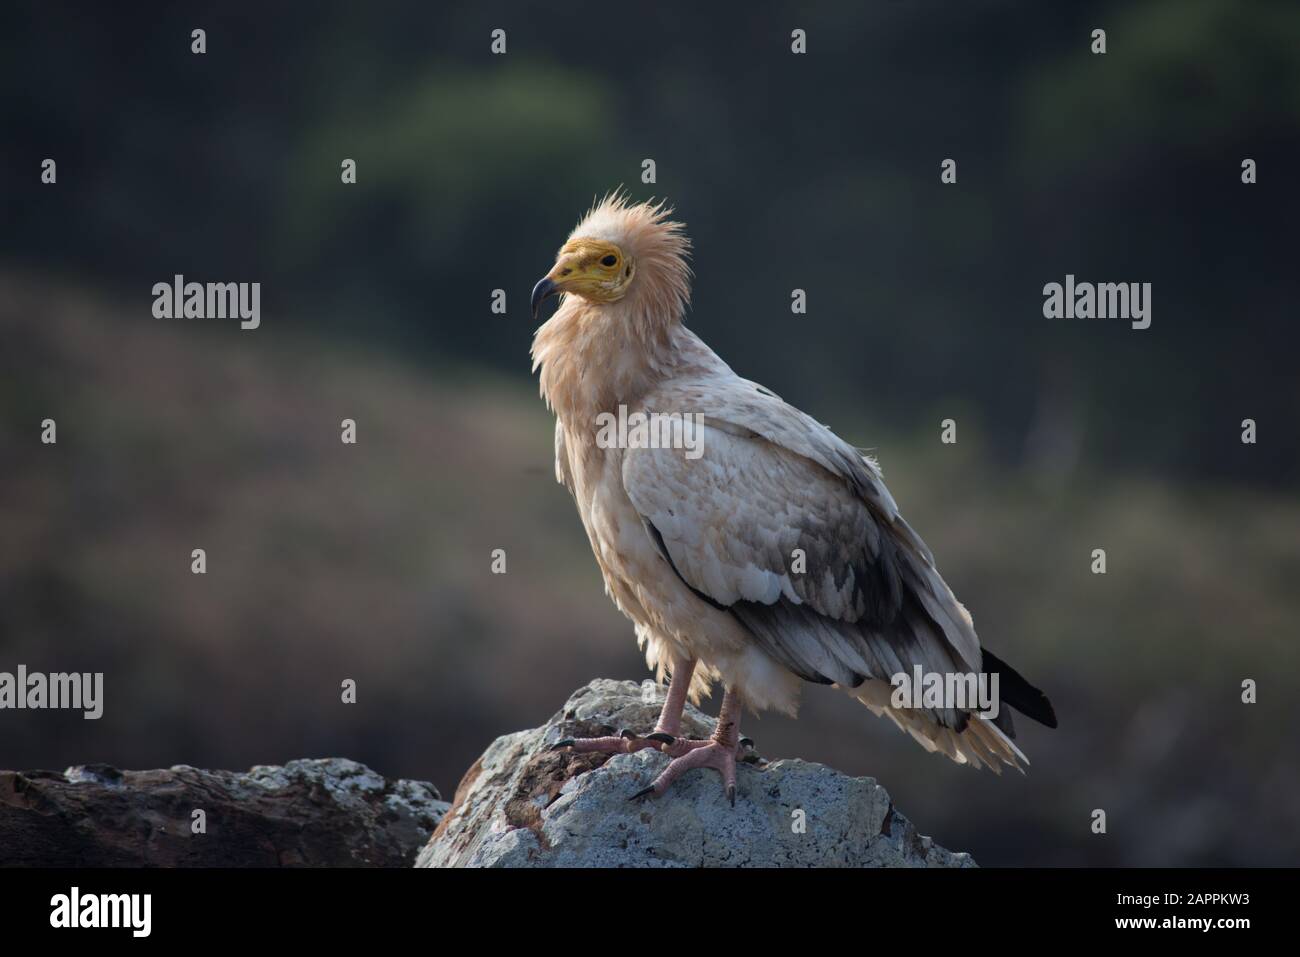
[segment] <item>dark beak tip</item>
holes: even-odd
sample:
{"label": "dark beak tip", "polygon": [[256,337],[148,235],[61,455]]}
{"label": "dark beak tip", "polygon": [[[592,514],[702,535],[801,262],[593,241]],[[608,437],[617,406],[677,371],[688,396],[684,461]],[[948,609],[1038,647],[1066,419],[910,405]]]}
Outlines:
{"label": "dark beak tip", "polygon": [[543,278],[534,286],[531,297],[531,301],[532,315],[534,320],[538,319],[539,310],[542,302],[557,292],[555,284],[550,278]]}

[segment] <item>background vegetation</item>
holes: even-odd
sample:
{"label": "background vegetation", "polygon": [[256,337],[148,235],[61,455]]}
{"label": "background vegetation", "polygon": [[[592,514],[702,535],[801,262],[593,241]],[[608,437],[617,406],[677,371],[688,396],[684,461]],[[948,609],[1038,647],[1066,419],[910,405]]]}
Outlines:
{"label": "background vegetation", "polygon": [[[630,625],[609,606],[571,503],[552,478],[550,424],[528,372],[527,292],[592,196],[620,184],[674,201],[697,246],[693,326],[734,365],[879,455],[893,492],[991,645],[1051,693],[1063,726],[1053,733],[1022,725],[1031,774],[998,780],[936,759],[850,701],[810,687],[800,721],[766,717],[750,726],[765,755],[799,755],[879,778],[924,832],[987,863],[1292,864],[1300,857],[1299,652],[1300,531],[1294,180],[1300,143],[1300,8],[1286,4],[1166,1],[1085,6],[1001,2],[783,6],[658,4],[569,15],[525,3],[350,5],[12,5],[0,36],[0,627],[0,669],[106,671],[106,716],[0,713],[0,766],[235,766],[338,753],[448,790],[494,735],[539,723],[590,676],[642,677]],[[263,283],[263,327],[152,319],[150,287],[173,276]],[[1041,286],[1070,272],[1082,279],[1153,282],[1154,325],[1043,319]],[[338,443],[340,418],[359,421],[358,446]],[[942,417],[959,420],[958,445],[938,444]],[[45,416],[59,420],[58,446],[36,441]],[[809,290],[808,316],[789,314],[789,291]],[[809,55],[788,53],[794,26],[809,31]],[[958,159],[959,184],[939,185],[942,158]],[[209,574],[189,574],[191,548],[207,548]],[[1260,681],[1260,704],[1239,704],[1244,677]],[[58,160],[58,186],[39,184],[39,161]],[[1238,441],[1243,417],[1259,420],[1259,445]],[[1108,549],[1109,574],[1088,573],[1093,547]],[[494,547],[508,549],[509,575],[488,573]],[[358,705],[338,703],[343,677],[359,681]],[[1088,53],[1091,28],[1108,30],[1108,54]],[[490,56],[488,35],[506,28],[510,53]],[[509,315],[488,312],[494,287],[508,290]],[[357,159],[358,185],[339,184],[342,158]],[[1259,162],[1259,184],[1239,183],[1245,156]],[[191,55],[189,30],[202,26],[210,52]],[[642,158],[656,159],[659,183],[639,184]],[[1096,807],[1109,814],[1107,837],[1087,830]]]}

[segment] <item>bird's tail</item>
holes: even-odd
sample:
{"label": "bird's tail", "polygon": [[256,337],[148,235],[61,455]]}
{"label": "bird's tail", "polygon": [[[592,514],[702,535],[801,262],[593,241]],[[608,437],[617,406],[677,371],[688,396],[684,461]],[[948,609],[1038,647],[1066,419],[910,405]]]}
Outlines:
{"label": "bird's tail", "polygon": [[846,689],[876,715],[888,717],[902,730],[909,734],[928,751],[941,753],[960,764],[968,764],[975,768],[987,767],[999,775],[1004,765],[1023,772],[1029,761],[999,724],[1010,724],[999,719],[996,723],[977,714],[968,714],[962,728],[949,727],[937,722],[931,712],[921,709],[901,709],[893,707],[891,700],[893,687],[887,682],[871,678],[855,689]]}
{"label": "bird's tail", "polygon": [[[935,712],[922,709],[899,709],[892,705],[892,684],[878,680],[869,680],[849,692],[876,714],[888,717],[929,751],[942,753],[958,763],[978,767],[986,766],[999,775],[1004,764],[1023,771],[1029,760],[1013,742],[1015,732],[1009,709],[1001,708],[997,719],[987,719],[975,713],[966,713],[962,727],[949,727],[937,720]],[[1051,729],[1058,726],[1052,705],[1044,693],[1032,685],[1015,670],[987,650],[983,648],[983,669],[986,674],[997,674],[1000,704],[1009,706]]]}
{"label": "bird's tail", "polygon": [[1050,728],[1057,728],[1057,719],[1050,701],[1042,691],[1031,684],[1013,668],[986,649],[982,649],[983,669],[986,673],[999,675],[999,693],[1001,701],[1028,717]]}

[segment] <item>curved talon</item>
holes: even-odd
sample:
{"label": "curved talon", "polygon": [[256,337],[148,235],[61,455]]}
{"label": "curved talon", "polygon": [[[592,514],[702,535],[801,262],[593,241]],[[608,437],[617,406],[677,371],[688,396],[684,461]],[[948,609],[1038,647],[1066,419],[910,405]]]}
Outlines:
{"label": "curved talon", "polygon": [[645,736],[646,740],[651,740],[658,741],[665,744],[670,745],[674,744],[676,740],[674,736],[665,732],[660,732],[656,731]]}
{"label": "curved talon", "polygon": [[727,794],[731,807],[734,808],[736,799],[736,786],[732,784],[727,787]]}
{"label": "curved talon", "polygon": [[629,729],[625,728],[618,732],[618,736],[625,739],[635,739],[639,736],[634,732]]}
{"label": "curved talon", "polygon": [[629,798],[629,802],[637,801],[654,793],[655,789],[653,784],[634,794]]}
{"label": "curved talon", "polygon": [[572,738],[567,738],[559,741],[549,748],[550,751],[554,752],[566,747],[571,747],[575,745],[576,740]]}
{"label": "curved talon", "polygon": [[753,749],[756,747],[754,740],[748,737],[740,737],[739,744],[742,748]]}

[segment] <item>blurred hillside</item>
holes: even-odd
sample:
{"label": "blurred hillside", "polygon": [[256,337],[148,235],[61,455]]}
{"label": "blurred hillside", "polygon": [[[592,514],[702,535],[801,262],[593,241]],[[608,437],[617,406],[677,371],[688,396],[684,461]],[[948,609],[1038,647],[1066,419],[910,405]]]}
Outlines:
{"label": "blurred hillside", "polygon": [[[1001,1],[847,4],[650,4],[588,17],[534,4],[315,3],[310,9],[210,0],[182,5],[11,3],[0,35],[0,98],[7,145],[0,153],[6,227],[0,234],[0,260],[87,278],[128,298],[177,272],[206,280],[260,281],[275,322],[435,362],[476,362],[508,375],[518,369],[518,342],[483,333],[492,289],[506,289],[515,315],[590,198],[619,184],[675,202],[697,246],[696,314],[720,352],[761,380],[786,377],[786,397],[805,406],[868,407],[909,433],[947,415],[979,416],[992,458],[1009,468],[1041,454],[1044,431],[1081,435],[1092,465],[1177,481],[1210,476],[1285,489],[1300,483],[1300,394],[1288,357],[1298,349],[1294,225],[1300,218],[1300,7],[1294,3],[1187,0],[1066,4]],[[1087,280],[1153,283],[1153,328],[1137,334],[1120,322],[1045,322],[1040,290],[1069,272]],[[1229,437],[1247,415],[1268,439],[1246,453]],[[38,183],[42,157],[59,159],[58,187]],[[808,290],[809,315],[791,319],[790,289]],[[788,52],[793,26],[808,31],[808,56]],[[940,161],[958,160],[958,185],[939,184]],[[1092,28],[1108,30],[1108,53],[1089,53]],[[1240,184],[1242,158],[1258,161],[1258,184]],[[507,30],[508,54],[489,54],[492,29]],[[193,28],[207,29],[208,53],[189,53]],[[357,160],[358,183],[339,184],[343,158]],[[657,184],[638,181],[645,157],[657,161]]]}
{"label": "blurred hillside", "polygon": [[[8,269],[0,273],[0,615],[4,662],[41,670],[104,670],[107,710],[97,723],[68,713],[6,712],[0,766],[17,768],[103,761],[134,769],[184,763],[237,769],[304,756],[347,755],[389,775],[431,780],[448,793],[493,736],[542,723],[573,689],[594,676],[643,677],[630,626],[609,605],[571,503],[552,477],[551,424],[525,372],[526,329],[503,317],[482,331],[515,344],[516,370],[507,377],[319,340],[271,325],[243,334],[232,324],[140,319],[139,303],[102,295],[94,287]],[[1052,694],[1062,725],[1053,733],[1021,720],[1020,742],[1034,763],[1027,777],[978,774],[934,757],[845,697],[810,686],[801,720],[765,717],[746,726],[768,757],[796,755],[881,779],[922,830],[988,864],[1282,864],[1300,860],[1300,757],[1291,735],[1300,724],[1300,653],[1297,648],[1300,503],[1221,480],[1172,484],[1086,466],[1052,473],[992,465],[984,432],[964,425],[957,446],[940,446],[932,434],[900,437],[853,410],[814,410],[853,442],[876,448],[895,496],[974,615],[984,641]],[[1107,809],[1111,833],[1097,838],[1087,829],[1093,807]],[[1241,678],[1259,681],[1260,704],[1239,704]],[[1089,574],[1091,548],[1108,549],[1108,575]],[[39,421],[57,419],[58,445],[39,444]],[[358,420],[358,445],[339,442],[339,420]],[[192,548],[208,550],[207,576],[190,574]],[[507,549],[508,574],[490,574],[490,551]],[[358,704],[340,704],[340,681],[357,679]],[[786,375],[768,383],[780,392],[796,380]]]}

